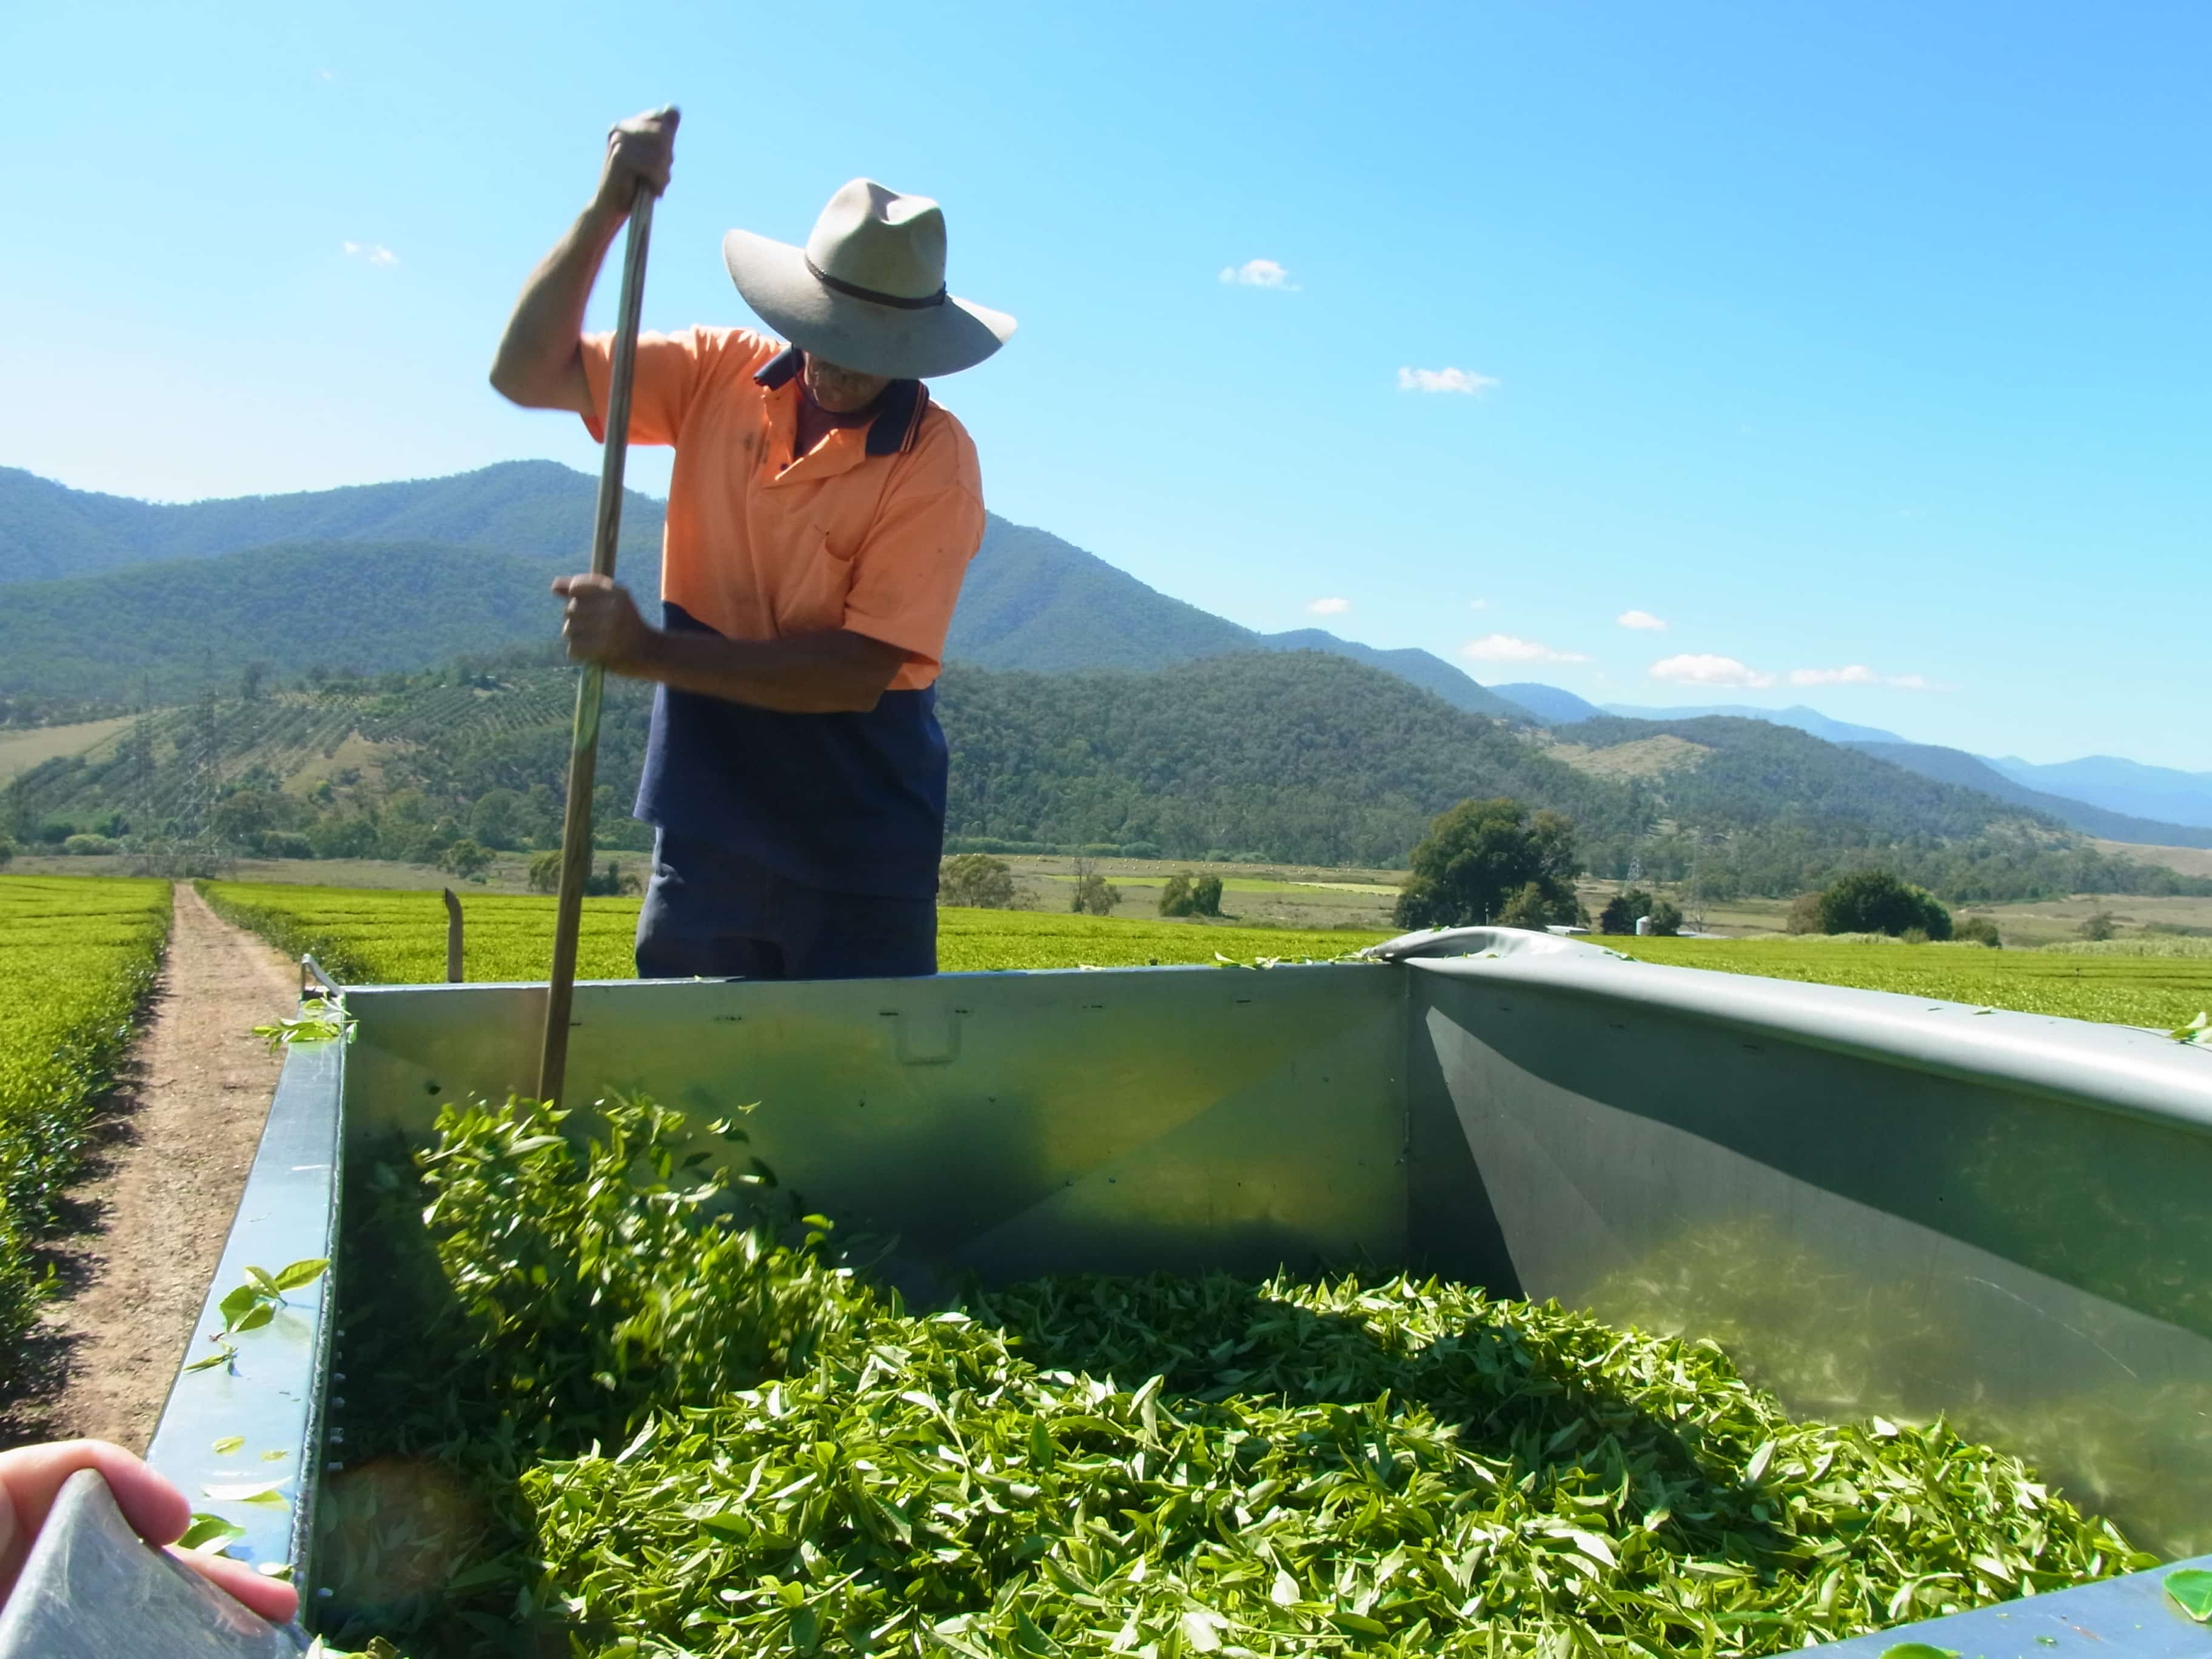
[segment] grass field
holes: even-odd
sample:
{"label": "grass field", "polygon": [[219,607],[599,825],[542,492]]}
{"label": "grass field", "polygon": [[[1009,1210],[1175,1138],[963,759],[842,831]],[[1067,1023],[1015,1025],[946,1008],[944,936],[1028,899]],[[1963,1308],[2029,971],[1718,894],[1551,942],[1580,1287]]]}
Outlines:
{"label": "grass field", "polygon": [[1861,944],[1802,937],[1748,939],[1604,939],[1602,943],[1643,960],[1749,975],[1894,992],[1939,1000],[2102,1022],[2173,1029],[2212,1006],[2212,955],[2151,956],[2118,951],[1991,950],[1975,945]]}
{"label": "grass field", "polygon": [[[1188,922],[1095,918],[1058,912],[944,909],[939,922],[939,963],[945,971],[1212,963],[1217,952],[1243,962],[1261,957],[1334,958],[1387,936],[1387,933],[1199,927]],[[437,891],[416,892],[211,882],[201,889],[218,913],[259,933],[290,954],[312,953],[332,975],[349,982],[422,982],[444,979],[447,921]],[[553,901],[547,896],[465,893],[465,975],[473,981],[544,978],[550,953]],[[577,970],[585,978],[629,978],[638,898],[586,899]]]}
{"label": "grass field", "polygon": [[131,1020],[157,969],[171,917],[169,885],[154,881],[53,879],[0,875],[0,1376],[7,1373],[15,1345],[34,1313],[40,1289],[26,1255],[28,1241],[58,1219],[61,1196],[81,1162],[89,1114],[127,1047]]}
{"label": "grass field", "polygon": [[57,757],[84,753],[109,740],[133,724],[133,717],[126,717],[60,726],[27,728],[0,732],[0,783]]}

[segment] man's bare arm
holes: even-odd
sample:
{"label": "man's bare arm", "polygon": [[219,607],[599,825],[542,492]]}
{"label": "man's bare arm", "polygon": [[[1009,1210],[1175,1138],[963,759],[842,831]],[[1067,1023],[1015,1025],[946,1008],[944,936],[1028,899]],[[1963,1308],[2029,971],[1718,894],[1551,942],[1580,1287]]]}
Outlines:
{"label": "man's bare arm", "polygon": [[627,592],[608,578],[584,574],[557,579],[552,588],[566,599],[563,633],[569,655],[580,661],[598,661],[611,672],[787,714],[871,711],[908,658],[901,648],[842,629],[756,642],[654,629],[645,622]]}
{"label": "man's bare arm", "polygon": [[669,183],[678,112],[672,108],[623,121],[611,131],[599,189],[585,211],[527,279],[499,346],[489,376],[494,389],[521,407],[592,414],[593,409],[580,348],[586,306],[607,251],[625,220],[639,182],[660,193]]}

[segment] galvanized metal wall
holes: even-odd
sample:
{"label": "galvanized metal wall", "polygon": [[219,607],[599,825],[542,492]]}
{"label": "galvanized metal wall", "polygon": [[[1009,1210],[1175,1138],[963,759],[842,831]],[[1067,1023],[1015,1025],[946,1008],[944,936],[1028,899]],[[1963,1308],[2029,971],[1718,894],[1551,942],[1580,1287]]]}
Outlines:
{"label": "galvanized metal wall", "polygon": [[1468,1215],[1449,1183],[1415,1180],[1409,1233],[1418,1242],[1457,1234],[1462,1262],[1486,1281],[1590,1308],[1607,1321],[1719,1340],[1752,1376],[1810,1414],[1948,1417],[1967,1432],[2027,1456],[2081,1502],[2118,1518],[2145,1547],[2174,1556],[2212,1549],[2212,1055],[2149,1034],[1885,995],[1616,962],[1557,958],[1414,963],[1413,1122],[1456,1121],[1486,1193]]}
{"label": "galvanized metal wall", "polygon": [[[848,1234],[891,1235],[922,1267],[1006,1279],[1058,1269],[1268,1272],[1404,1255],[1404,976],[1381,965],[950,975],[927,980],[794,984],[713,982],[605,983],[578,988],[570,1060],[570,1097],[641,1090],[705,1121],[757,1102],[740,1156],[757,1156]],[[475,1093],[499,1098],[532,1074],[543,990],[528,987],[365,988],[349,995],[362,1025],[346,1066],[346,1121],[349,1145],[386,1129],[426,1137],[439,1103]]]}

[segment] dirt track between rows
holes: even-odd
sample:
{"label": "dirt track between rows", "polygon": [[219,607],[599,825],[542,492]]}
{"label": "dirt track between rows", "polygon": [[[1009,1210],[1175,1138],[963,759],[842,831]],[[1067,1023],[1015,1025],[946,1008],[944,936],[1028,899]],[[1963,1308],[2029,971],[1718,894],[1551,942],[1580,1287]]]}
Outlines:
{"label": "dirt track between rows", "polygon": [[70,1194],[84,1225],[51,1248],[64,1289],[47,1308],[37,1342],[40,1382],[11,1413],[10,1438],[98,1436],[143,1452],[187,1346],[252,1161],[282,1064],[252,1029],[293,1012],[297,1000],[297,969],[276,951],[216,916],[188,884],[177,884],[172,940],[123,1085],[100,1113],[90,1175]]}

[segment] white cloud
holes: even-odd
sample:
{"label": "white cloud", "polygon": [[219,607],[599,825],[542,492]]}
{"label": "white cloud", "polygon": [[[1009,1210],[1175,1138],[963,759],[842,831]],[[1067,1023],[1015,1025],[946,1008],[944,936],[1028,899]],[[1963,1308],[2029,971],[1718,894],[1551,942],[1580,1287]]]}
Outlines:
{"label": "white cloud", "polygon": [[1564,663],[1577,663],[1589,660],[1585,653],[1559,651],[1542,643],[1501,633],[1494,633],[1465,644],[1458,653],[1469,659],[1485,661],[1538,661]]}
{"label": "white cloud", "polygon": [[1480,611],[1487,610],[1490,606],[1491,601],[1486,598],[1479,598],[1469,600],[1468,608],[1471,611]]}
{"label": "white cloud", "polygon": [[1498,378],[1455,368],[1427,369],[1402,367],[1398,370],[1397,383],[1399,390],[1432,393],[1457,393],[1474,396],[1485,394],[1503,384]]}
{"label": "white cloud", "polygon": [[1339,597],[1326,597],[1313,600],[1307,605],[1306,609],[1311,614],[1321,616],[1341,615],[1351,611],[1353,605],[1348,599]]}
{"label": "white cloud", "polygon": [[342,243],[342,251],[347,257],[362,258],[372,265],[386,267],[396,266],[399,262],[398,256],[384,245],[346,240]]}
{"label": "white cloud", "polygon": [[1790,671],[1788,680],[1796,686],[1851,685],[1875,685],[1910,690],[1934,690],[1942,689],[1920,674],[1881,675],[1863,665],[1853,664],[1835,669],[1802,668]]}
{"label": "white cloud", "polygon": [[1298,284],[1292,281],[1285,267],[1275,260],[1265,258],[1252,258],[1241,265],[1224,268],[1218,278],[1224,283],[1291,292],[1298,291]]}
{"label": "white cloud", "polygon": [[1618,625],[1632,629],[1651,631],[1665,631],[1668,626],[1666,622],[1644,611],[1632,609],[1621,613],[1616,619]]}
{"label": "white cloud", "polygon": [[1776,684],[1776,676],[1754,670],[1734,658],[1708,653],[1682,653],[1654,663],[1649,672],[1652,678],[1674,684],[1711,688],[1765,688]]}

